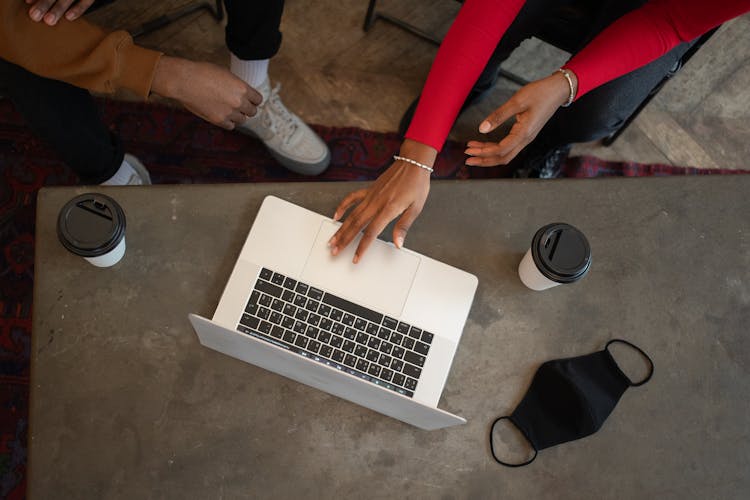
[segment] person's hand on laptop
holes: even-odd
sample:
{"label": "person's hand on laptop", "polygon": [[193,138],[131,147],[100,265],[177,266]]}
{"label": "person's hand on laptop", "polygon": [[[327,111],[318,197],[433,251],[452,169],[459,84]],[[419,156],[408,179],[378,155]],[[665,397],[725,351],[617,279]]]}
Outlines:
{"label": "person's hand on laptop", "polygon": [[[361,230],[364,234],[356,250],[353,262],[357,263],[364,255],[371,244],[390,222],[400,216],[393,230],[393,241],[397,248],[401,248],[409,229],[422,210],[429,192],[430,173],[426,170],[410,163],[399,160],[393,163],[374,183],[371,187],[352,192],[343,199],[335,211],[334,220],[339,220],[350,208],[354,207],[338,230],[328,242],[331,252],[334,256],[338,254],[351,243]],[[433,148],[407,138],[402,145],[399,155],[429,166],[433,166],[438,152]]]}
{"label": "person's hand on laptop", "polygon": [[262,102],[262,95],[228,70],[210,63],[192,61],[176,57],[162,56],[157,65],[152,85],[152,91],[159,95],[175,99],[196,115],[212,123],[231,131],[235,126],[243,123],[247,118],[256,114],[258,105]]}
{"label": "person's hand on laptop", "polygon": [[48,25],[53,26],[64,16],[67,20],[72,21],[80,17],[94,2],[94,0],[25,0],[25,3],[32,6],[29,10],[29,15],[31,19],[38,22],[43,20]]}

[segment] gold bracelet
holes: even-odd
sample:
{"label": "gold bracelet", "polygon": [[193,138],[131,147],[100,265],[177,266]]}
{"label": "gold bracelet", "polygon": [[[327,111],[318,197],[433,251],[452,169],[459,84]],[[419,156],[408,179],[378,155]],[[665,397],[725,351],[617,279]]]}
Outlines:
{"label": "gold bracelet", "polygon": [[394,154],[393,159],[398,161],[398,160],[406,162],[417,166],[431,173],[434,171],[433,168],[425,164],[423,164],[414,160],[400,156]]}
{"label": "gold bracelet", "polygon": [[567,81],[569,86],[569,96],[567,102],[561,105],[561,107],[567,107],[571,105],[575,97],[575,93],[574,84],[569,70],[561,68],[560,67],[557,71],[563,74]]}

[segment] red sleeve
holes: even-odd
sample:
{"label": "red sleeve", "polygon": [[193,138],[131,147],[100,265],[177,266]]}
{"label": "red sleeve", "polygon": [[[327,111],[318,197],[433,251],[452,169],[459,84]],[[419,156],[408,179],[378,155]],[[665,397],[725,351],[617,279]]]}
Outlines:
{"label": "red sleeve", "polygon": [[410,139],[426,144],[440,151],[463,103],[504,33],[518,13],[525,0],[466,0],[440,47],[432,65],[414,116],[405,136]]}
{"label": "red sleeve", "polygon": [[564,66],[573,71],[578,78],[578,90],[576,98],[605,83],[647,64],[663,55],[680,43],[690,41],[722,23],[750,10],[750,0],[652,0],[640,8],[629,13],[610,25]]}

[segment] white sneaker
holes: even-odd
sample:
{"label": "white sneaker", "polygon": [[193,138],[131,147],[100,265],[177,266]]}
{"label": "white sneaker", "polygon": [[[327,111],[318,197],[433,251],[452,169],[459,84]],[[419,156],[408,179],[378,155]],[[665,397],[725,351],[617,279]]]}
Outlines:
{"label": "white sneaker", "polygon": [[101,183],[101,185],[120,186],[149,185],[151,184],[150,174],[143,164],[134,156],[126,153],[122,162],[119,168],[112,177]]}
{"label": "white sneaker", "polygon": [[256,115],[247,119],[242,125],[236,126],[238,131],[261,139],[274,157],[284,167],[296,173],[307,175],[317,175],[323,172],[328,166],[330,162],[330,152],[327,146],[314,131],[301,120],[298,116],[287,109],[278,94],[281,85],[277,84],[272,90],[268,77],[256,90],[263,96],[263,102],[259,107]]}
{"label": "white sneaker", "polygon": [[126,185],[150,185],[152,184],[149,172],[143,164],[134,156],[126,153],[124,156],[124,160],[128,162],[137,175],[131,176],[131,181]]}

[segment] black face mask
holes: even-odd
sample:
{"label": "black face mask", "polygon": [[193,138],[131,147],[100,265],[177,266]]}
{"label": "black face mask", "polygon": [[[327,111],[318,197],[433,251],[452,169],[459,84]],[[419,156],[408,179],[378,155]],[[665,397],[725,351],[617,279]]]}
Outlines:
{"label": "black face mask", "polygon": [[[653,362],[640,348],[624,340],[614,339],[607,343],[604,350],[587,355],[571,358],[548,361],[539,367],[525,396],[511,415],[498,418],[493,422],[490,432],[490,445],[493,457],[499,463],[506,466],[515,467],[527,465],[535,459],[538,451],[559,444],[588,436],[597,431],[608,417],[627,388],[645,384],[653,375]],[[515,464],[506,463],[498,459],[495,452],[492,436],[497,422],[508,418],[522,433],[534,449],[534,456],[526,462]],[[635,384],[621,371],[608,349],[610,344],[618,342],[630,346],[646,358],[650,366],[649,375],[643,380]]]}

